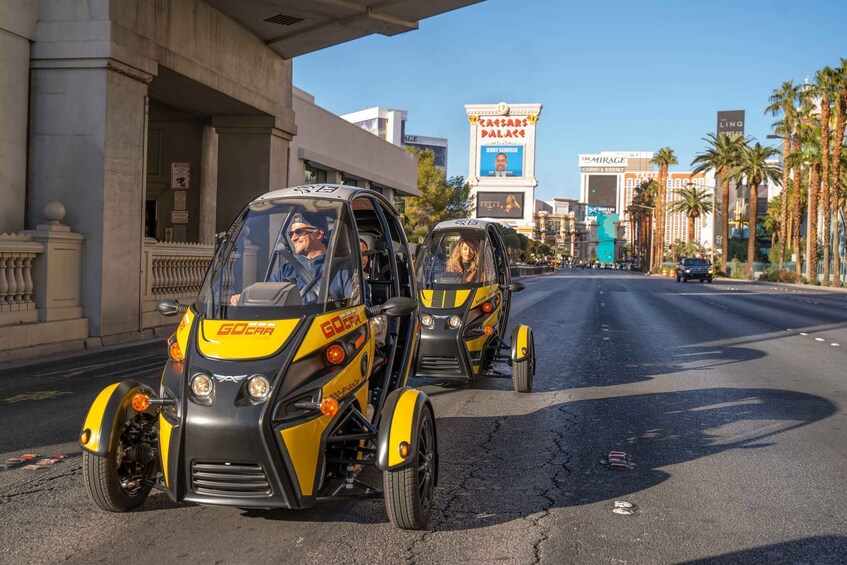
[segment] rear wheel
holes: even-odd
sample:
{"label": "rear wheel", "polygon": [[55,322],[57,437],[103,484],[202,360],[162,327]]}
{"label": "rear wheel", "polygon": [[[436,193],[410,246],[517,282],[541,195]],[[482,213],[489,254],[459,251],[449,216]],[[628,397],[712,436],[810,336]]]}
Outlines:
{"label": "rear wheel", "polygon": [[87,493],[93,502],[101,509],[112,512],[125,512],[138,507],[145,501],[151,490],[155,465],[153,447],[141,440],[150,433],[152,425],[149,414],[137,414],[132,420],[128,421],[116,447],[109,450],[105,456],[99,456],[83,450],[82,457],[83,476]]}
{"label": "rear wheel", "polygon": [[400,469],[386,471],[383,476],[386,508],[389,518],[397,527],[404,529],[419,530],[425,527],[431,513],[433,499],[437,459],[434,420],[431,410],[425,405],[422,410],[414,433],[417,440],[417,456],[415,462]]}

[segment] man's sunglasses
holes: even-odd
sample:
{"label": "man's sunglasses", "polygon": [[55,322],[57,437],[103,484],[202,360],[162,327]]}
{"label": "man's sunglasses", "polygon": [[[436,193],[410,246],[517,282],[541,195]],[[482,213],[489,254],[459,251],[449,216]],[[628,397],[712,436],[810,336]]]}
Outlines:
{"label": "man's sunglasses", "polygon": [[306,234],[309,234],[317,231],[316,228],[299,228],[294,230],[289,231],[288,234],[289,238],[293,237],[296,235],[298,238]]}

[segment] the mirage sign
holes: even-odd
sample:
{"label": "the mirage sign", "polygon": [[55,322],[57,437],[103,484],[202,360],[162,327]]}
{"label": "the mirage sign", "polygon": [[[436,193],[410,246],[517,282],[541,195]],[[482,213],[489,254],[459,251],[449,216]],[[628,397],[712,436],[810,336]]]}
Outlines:
{"label": "the mirage sign", "polygon": [[612,167],[617,168],[624,168],[628,166],[628,157],[621,155],[595,154],[579,154],[579,167],[595,167],[608,168]]}

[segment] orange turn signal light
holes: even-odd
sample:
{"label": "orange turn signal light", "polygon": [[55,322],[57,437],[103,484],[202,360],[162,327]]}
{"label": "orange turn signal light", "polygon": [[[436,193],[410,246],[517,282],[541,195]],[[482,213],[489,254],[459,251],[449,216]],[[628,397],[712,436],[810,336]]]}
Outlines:
{"label": "orange turn signal light", "polygon": [[331,364],[336,365],[343,363],[346,357],[345,349],[339,344],[335,343],[328,347],[325,353],[326,360]]}
{"label": "orange turn signal light", "polygon": [[408,443],[404,441],[400,443],[399,449],[399,453],[401,457],[405,458],[407,457],[409,453],[410,447]]}
{"label": "orange turn signal light", "polygon": [[87,429],[83,430],[80,436],[80,442],[84,445],[88,443],[91,438],[91,433],[90,429],[85,428]]}
{"label": "orange turn signal light", "polygon": [[173,340],[170,344],[168,349],[171,360],[178,362],[184,361],[184,355],[181,349],[177,340]]}
{"label": "orange turn signal light", "polygon": [[362,333],[357,339],[355,343],[355,349],[357,350],[365,343],[366,337],[364,333]]}
{"label": "orange turn signal light", "polygon": [[482,305],[482,311],[485,313],[490,313],[493,309],[493,304],[490,302],[484,302]]}
{"label": "orange turn signal light", "polygon": [[493,334],[494,332],[494,331],[493,327],[485,327],[484,329],[484,333],[489,336]]}
{"label": "orange turn signal light", "polygon": [[131,404],[133,408],[138,412],[143,412],[150,406],[149,397],[142,393],[138,393],[133,396],[131,400]]}
{"label": "orange turn signal light", "polygon": [[338,413],[339,405],[336,399],[332,398],[327,398],[321,401],[320,409],[321,413],[326,416],[333,416]]}

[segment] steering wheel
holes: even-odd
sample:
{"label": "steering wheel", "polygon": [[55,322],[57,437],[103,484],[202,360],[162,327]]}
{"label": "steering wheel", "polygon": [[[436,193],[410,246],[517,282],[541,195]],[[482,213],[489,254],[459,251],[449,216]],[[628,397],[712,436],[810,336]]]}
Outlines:
{"label": "steering wheel", "polygon": [[301,298],[304,298],[310,291],[315,292],[317,299],[317,292],[312,290],[312,289],[320,278],[313,277],[311,273],[297,260],[289,250],[284,247],[278,247],[277,250],[286,262],[293,267],[298,274],[306,283],[300,291]]}

